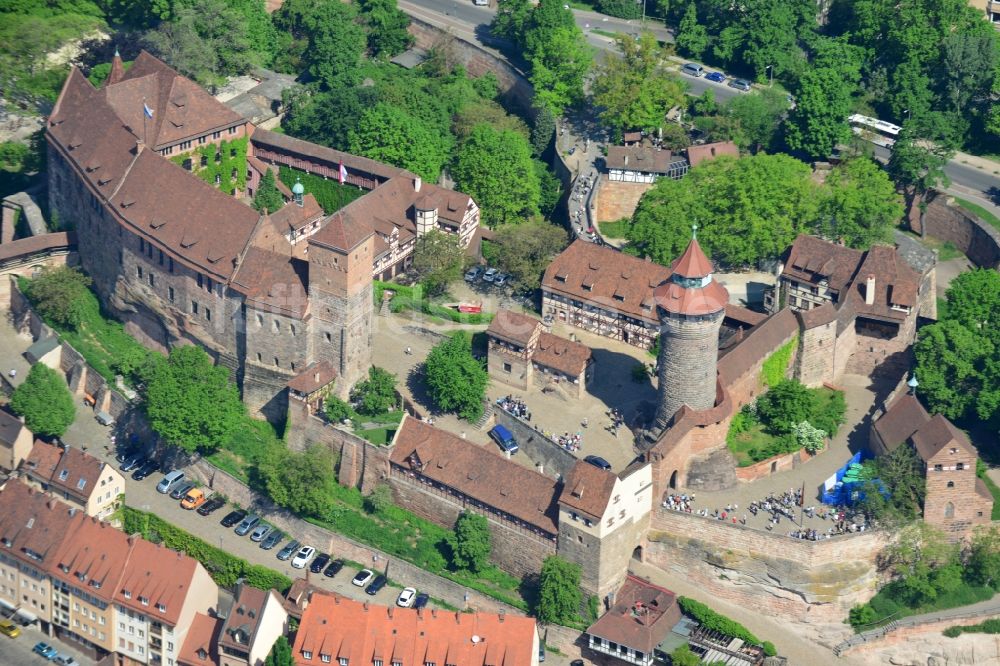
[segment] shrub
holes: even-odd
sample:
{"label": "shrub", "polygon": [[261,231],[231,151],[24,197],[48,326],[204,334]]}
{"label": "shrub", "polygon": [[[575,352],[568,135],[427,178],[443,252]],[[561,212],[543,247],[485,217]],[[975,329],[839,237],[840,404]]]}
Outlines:
{"label": "shrub", "polygon": [[707,629],[714,630],[731,637],[741,639],[745,642],[760,646],[761,641],[742,625],[731,619],[716,612],[704,604],[693,599],[681,596],[677,600],[683,612],[692,617]]}
{"label": "shrub", "polygon": [[57,325],[76,329],[80,327],[85,315],[87,290],[92,280],[78,269],[66,267],[44,267],[38,276],[26,283],[25,294],[32,303],[42,318]]}
{"label": "shrub", "polygon": [[957,637],[963,633],[964,627],[960,626],[953,626],[946,629],[942,632],[944,636],[951,638]]}
{"label": "shrub", "polygon": [[329,396],[325,401],[324,410],[327,417],[332,423],[339,423],[353,416],[353,411],[348,403],[334,396]]}
{"label": "shrub", "polygon": [[769,657],[777,656],[777,650],[773,643],[769,641],[764,641],[762,645],[765,655]]}
{"label": "shrub", "polygon": [[647,367],[644,363],[636,363],[632,366],[631,373],[631,377],[633,381],[639,383],[644,382],[649,378],[649,373]]}
{"label": "shrub", "polygon": [[824,431],[814,427],[807,421],[803,421],[793,427],[793,434],[797,446],[803,448],[810,454],[814,454],[822,449],[826,435]]}

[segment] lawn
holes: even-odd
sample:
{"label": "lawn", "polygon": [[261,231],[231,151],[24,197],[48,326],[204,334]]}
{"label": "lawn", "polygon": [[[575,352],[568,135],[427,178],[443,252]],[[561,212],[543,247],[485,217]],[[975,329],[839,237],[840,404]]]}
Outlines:
{"label": "lawn", "polygon": [[730,437],[728,443],[728,447],[735,457],[740,467],[746,467],[765,459],[770,456],[761,457],[763,451],[774,451],[773,455],[783,452],[787,453],[797,449],[794,442],[788,443],[764,431],[764,426],[760,423],[754,425],[750,429]]}
{"label": "lawn", "polygon": [[957,197],[953,197],[956,204],[967,211],[974,214],[984,221],[990,224],[996,229],[1000,229],[1000,218],[998,218],[992,213],[983,207],[975,203]]}
{"label": "lawn", "polygon": [[627,217],[613,222],[600,222],[598,226],[601,234],[607,238],[620,239],[626,238],[627,229],[631,226],[631,222]]}
{"label": "lawn", "polygon": [[952,592],[941,592],[933,602],[920,606],[910,607],[894,598],[899,592],[899,581],[895,581],[882,588],[868,603],[875,612],[879,619],[876,623],[865,626],[864,630],[870,629],[905,617],[960,607],[991,599],[996,592],[990,587],[964,584]]}

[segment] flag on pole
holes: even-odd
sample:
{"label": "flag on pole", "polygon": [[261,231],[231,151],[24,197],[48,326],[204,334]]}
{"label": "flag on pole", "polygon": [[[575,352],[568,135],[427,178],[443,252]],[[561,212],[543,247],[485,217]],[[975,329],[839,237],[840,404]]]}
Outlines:
{"label": "flag on pole", "polygon": [[347,171],[341,159],[339,166],[339,181],[341,185],[345,184],[347,177]]}
{"label": "flag on pole", "polygon": [[143,105],[143,109],[144,115],[148,118],[152,119],[154,114],[154,112],[144,101]]}

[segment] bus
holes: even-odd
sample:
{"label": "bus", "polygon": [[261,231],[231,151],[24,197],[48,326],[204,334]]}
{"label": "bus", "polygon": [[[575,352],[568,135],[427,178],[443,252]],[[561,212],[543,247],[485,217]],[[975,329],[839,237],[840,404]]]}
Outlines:
{"label": "bus", "polygon": [[877,145],[888,148],[893,146],[902,128],[892,123],[858,114],[853,114],[848,119],[853,133],[865,140]]}

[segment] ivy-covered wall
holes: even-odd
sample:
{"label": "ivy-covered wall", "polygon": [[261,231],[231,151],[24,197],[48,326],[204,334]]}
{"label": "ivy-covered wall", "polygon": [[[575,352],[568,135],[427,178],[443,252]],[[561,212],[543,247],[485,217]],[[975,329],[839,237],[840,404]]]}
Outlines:
{"label": "ivy-covered wall", "polygon": [[765,386],[770,387],[775,385],[785,378],[789,363],[796,348],[798,343],[798,334],[796,333],[790,340],[772,353],[762,364],[760,377],[761,383]]}
{"label": "ivy-covered wall", "polygon": [[247,173],[247,159],[248,137],[241,137],[230,141],[224,140],[217,144],[208,144],[198,147],[194,151],[170,158],[175,163],[187,169],[190,160],[190,170],[205,182],[218,187],[221,191],[231,195],[237,189],[242,192],[246,189]]}
{"label": "ivy-covered wall", "polygon": [[366,191],[354,185],[341,185],[338,180],[328,179],[284,166],[279,166],[279,180],[290,188],[294,185],[297,178],[301,181],[306,193],[311,193],[326,214],[332,214],[366,193]]}

